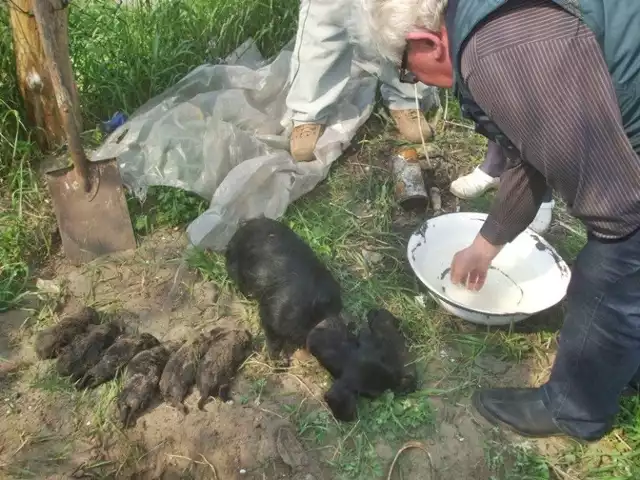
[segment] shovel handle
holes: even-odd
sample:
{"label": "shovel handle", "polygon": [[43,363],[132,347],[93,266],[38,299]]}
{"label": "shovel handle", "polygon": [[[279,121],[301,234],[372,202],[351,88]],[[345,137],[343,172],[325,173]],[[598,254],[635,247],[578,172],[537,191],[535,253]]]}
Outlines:
{"label": "shovel handle", "polygon": [[39,35],[42,44],[47,66],[50,74],[56,99],[66,136],[70,154],[80,186],[86,192],[91,191],[91,186],[88,173],[89,162],[82,146],[79,129],[72,114],[72,104],[69,90],[63,81],[56,55],[55,40],[51,25],[55,20],[53,6],[50,0],[33,0],[33,13],[38,27]]}

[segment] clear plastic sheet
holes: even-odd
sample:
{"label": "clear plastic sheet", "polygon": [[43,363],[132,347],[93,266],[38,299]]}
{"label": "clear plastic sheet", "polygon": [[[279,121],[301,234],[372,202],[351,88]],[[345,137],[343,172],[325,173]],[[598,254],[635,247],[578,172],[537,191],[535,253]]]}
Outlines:
{"label": "clear plastic sheet", "polygon": [[[193,192],[211,201],[208,209],[188,226],[187,232],[192,245],[222,251],[242,220],[260,215],[275,218],[281,217],[292,202],[310,191],[327,176],[331,165],[350,143],[359,128],[371,114],[377,86],[376,64],[357,60],[353,65],[351,78],[316,148],[314,162],[295,163],[287,150],[291,127],[290,116],[285,104],[292,47],[292,42],[269,63],[263,58],[252,40],[248,40],[218,65],[206,64],[193,70],[175,85],[140,107],[127,122],[115,130],[91,156],[92,161],[117,158],[123,181],[139,198],[144,199],[148,187],[159,185],[175,187]],[[423,105],[438,102],[436,89],[432,99],[423,99]]]}

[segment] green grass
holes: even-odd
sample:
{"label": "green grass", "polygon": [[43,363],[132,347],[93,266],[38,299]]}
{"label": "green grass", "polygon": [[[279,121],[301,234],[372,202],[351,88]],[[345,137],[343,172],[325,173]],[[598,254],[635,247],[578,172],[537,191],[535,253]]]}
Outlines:
{"label": "green grass", "polygon": [[141,8],[119,7],[117,2],[107,0],[93,1],[73,2],[70,8],[69,26],[72,57],[85,114],[90,125],[106,119],[119,110],[130,114],[145,101],[163,91],[193,68],[205,62],[216,62],[218,58],[226,56],[249,37],[254,38],[265,55],[275,54],[294,35],[298,3],[294,0],[265,1],[255,0],[192,0],[163,0],[152,2],[154,6],[148,9],[141,1]]}
{"label": "green grass", "polygon": [[331,417],[328,411],[316,408],[312,409],[305,408],[301,405],[285,406],[283,410],[297,427],[299,436],[313,448],[320,448],[332,444],[334,452],[326,462],[334,468],[338,479],[350,479],[381,478],[384,467],[376,451],[376,444],[383,442],[397,448],[409,439],[423,439],[432,432],[435,417],[426,393],[418,392],[405,397],[395,398],[390,392],[372,401],[360,400],[359,405],[359,420],[354,424],[338,424]]}
{"label": "green grass", "polygon": [[549,468],[544,458],[536,453],[535,449],[530,443],[524,443],[513,445],[502,442],[488,441],[486,447],[486,456],[487,462],[492,472],[491,480],[548,480],[551,478]]}
{"label": "green grass", "polygon": [[51,241],[50,232],[52,221],[47,205],[43,203],[44,197],[41,185],[32,167],[39,157],[28,140],[28,135],[17,110],[11,108],[8,102],[0,100],[0,109],[5,108],[0,117],[0,311],[8,309],[18,301],[25,290],[29,279],[30,265],[42,258],[50,251]]}
{"label": "green grass", "polygon": [[19,107],[20,103],[15,81],[15,66],[7,13],[3,8],[0,12],[0,311],[10,308],[25,290],[29,275],[29,260],[41,249],[42,245],[34,246],[41,235],[32,215],[40,210],[39,205],[42,201],[40,188],[31,168],[35,155],[29,140],[29,132],[25,129]]}
{"label": "green grass", "polygon": [[162,227],[176,228],[185,226],[205,211],[208,205],[204,199],[192,193],[168,187],[153,186],[149,187],[144,203],[133,196],[128,196],[127,200],[129,212],[132,217],[134,232],[140,236],[152,233],[155,228]]}

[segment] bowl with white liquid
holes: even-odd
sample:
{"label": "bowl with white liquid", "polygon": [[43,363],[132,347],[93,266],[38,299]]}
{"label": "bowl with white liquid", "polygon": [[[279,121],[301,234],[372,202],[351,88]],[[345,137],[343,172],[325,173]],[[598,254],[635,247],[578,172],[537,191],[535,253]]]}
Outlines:
{"label": "bowl with white liquid", "polygon": [[512,242],[506,245],[492,262],[484,286],[478,291],[471,291],[464,287],[451,283],[450,268],[453,257],[457,252],[471,245],[486,219],[486,214],[470,212],[458,212],[430,218],[410,236],[407,248],[408,260],[415,274],[428,290],[431,296],[449,313],[465,320],[478,324],[497,326],[518,322],[557,304],[565,297],[571,274],[569,267],[551,245],[541,236],[528,228]]}

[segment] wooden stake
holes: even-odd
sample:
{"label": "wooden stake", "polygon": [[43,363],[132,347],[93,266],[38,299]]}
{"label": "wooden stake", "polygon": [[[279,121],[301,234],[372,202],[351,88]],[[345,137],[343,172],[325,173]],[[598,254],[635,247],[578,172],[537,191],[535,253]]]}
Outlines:
{"label": "wooden stake", "polygon": [[73,111],[73,105],[69,85],[65,83],[59,64],[60,58],[68,58],[68,51],[61,51],[56,43],[54,25],[56,20],[54,8],[54,3],[60,3],[60,0],[34,0],[33,11],[36,21],[40,39],[44,51],[45,62],[48,67],[49,73],[67,141],[70,155],[74,164],[76,176],[81,187],[87,192],[91,189],[88,173],[88,161],[81,142],[80,132],[74,118]]}
{"label": "wooden stake", "polygon": [[[12,0],[6,4],[9,10],[12,29],[14,53],[16,61],[18,87],[26,108],[28,124],[35,129],[35,139],[40,148],[45,151],[64,143],[66,136],[50,76],[45,60],[45,55],[33,11],[33,0]],[[64,84],[68,86],[72,107],[71,112],[78,129],[82,131],[82,125],[79,100],[73,77],[69,52],[68,29],[68,13],[61,0],[51,0],[52,10],[51,30],[58,55],[57,61]]]}

